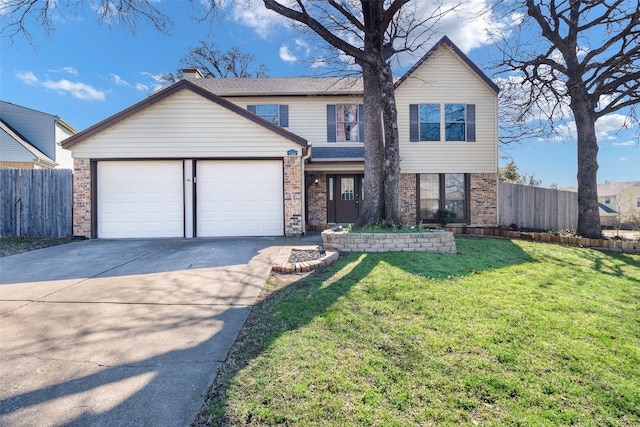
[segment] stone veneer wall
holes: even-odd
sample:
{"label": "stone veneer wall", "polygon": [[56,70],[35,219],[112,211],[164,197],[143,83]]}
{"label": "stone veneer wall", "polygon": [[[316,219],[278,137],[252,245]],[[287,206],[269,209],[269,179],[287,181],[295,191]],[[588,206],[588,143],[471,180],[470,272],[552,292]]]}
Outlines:
{"label": "stone veneer wall", "polygon": [[288,156],[284,158],[284,206],[285,228],[285,235],[290,236],[303,234],[303,220],[302,216],[303,198],[303,192],[304,180],[302,174],[302,157],[298,156]]}
{"label": "stone veneer wall", "polygon": [[341,252],[419,252],[448,253],[453,254],[457,253],[456,245],[453,233],[448,231],[438,231],[417,233],[350,233],[330,230],[322,231],[323,246],[326,248],[333,248]]}
{"label": "stone veneer wall", "polygon": [[327,195],[326,188],[327,184],[326,175],[323,175],[318,178],[318,185],[312,184],[307,188],[307,210],[308,224],[311,228],[318,227],[324,228],[327,223]]}
{"label": "stone veneer wall", "polygon": [[74,160],[73,189],[73,235],[91,238],[91,208],[92,204],[91,195],[91,163],[89,159],[81,158]]}
{"label": "stone veneer wall", "polygon": [[485,173],[483,174],[471,174],[470,181],[470,198],[471,224],[486,225],[493,225],[497,224],[497,173]]}
{"label": "stone veneer wall", "polygon": [[401,218],[404,225],[414,225],[418,223],[417,212],[417,178],[416,174],[401,174],[400,180],[401,194]]}

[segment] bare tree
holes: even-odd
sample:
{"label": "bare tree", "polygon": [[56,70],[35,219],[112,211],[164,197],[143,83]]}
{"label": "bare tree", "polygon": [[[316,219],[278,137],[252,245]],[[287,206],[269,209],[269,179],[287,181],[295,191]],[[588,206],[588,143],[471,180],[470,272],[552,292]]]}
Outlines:
{"label": "bare tree", "polygon": [[275,0],[262,0],[267,8],[308,28],[334,48],[353,59],[362,70],[364,88],[365,176],[365,200],[362,213],[356,222],[356,226],[377,224],[383,222],[388,226],[401,225],[400,204],[400,169],[399,140],[393,76],[390,59],[399,52],[411,51],[417,48],[416,40],[423,41],[430,28],[426,22],[434,23],[447,12],[437,7],[428,17],[415,13],[416,3],[406,0],[329,0],[325,2],[297,0],[293,2],[279,2]]}
{"label": "bare tree", "polygon": [[[536,109],[546,112],[551,120],[566,108],[571,112],[577,129],[578,173],[578,233],[585,237],[598,238],[601,233],[597,194],[598,146],[595,124],[598,119],[608,114],[623,110],[637,122],[636,108],[640,100],[640,9],[636,0],[524,0],[517,3],[526,10],[526,17],[521,26],[520,38],[516,44],[503,45],[504,61],[507,70],[522,72],[523,77],[520,84],[528,90],[527,102],[521,106],[524,112]],[[501,1],[497,5],[510,7],[512,3]],[[542,38],[532,37],[532,32],[541,34]]]}
{"label": "bare tree", "polygon": [[[237,47],[233,47],[226,51],[220,50],[214,42],[209,42],[201,40],[198,46],[190,48],[186,56],[180,60],[181,68],[196,68],[202,73],[205,78],[234,78],[267,77],[268,73],[268,67],[263,64],[253,67],[256,57],[252,54],[243,52]],[[182,79],[182,73],[180,69],[175,72],[169,72],[162,75],[162,79],[168,83],[173,83]]]}
{"label": "bare tree", "polygon": [[167,32],[172,26],[171,18],[159,8],[160,3],[155,0],[99,0],[95,2],[90,2],[86,0],[69,0],[62,2],[47,0],[2,0],[0,4],[0,35],[14,42],[17,37],[23,37],[31,44],[33,40],[31,26],[42,30],[47,34],[51,34],[55,28],[54,22],[63,17],[68,13],[74,16],[80,15],[86,6],[90,5],[92,12],[96,14],[97,22],[113,25],[123,25],[134,33],[138,24],[142,21],[150,22],[158,31]]}

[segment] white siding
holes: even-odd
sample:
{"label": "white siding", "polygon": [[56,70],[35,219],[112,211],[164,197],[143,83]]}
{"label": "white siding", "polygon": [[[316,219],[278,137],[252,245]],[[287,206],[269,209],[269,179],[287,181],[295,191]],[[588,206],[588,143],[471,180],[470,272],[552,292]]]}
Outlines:
{"label": "white siding", "polygon": [[361,147],[363,143],[353,142],[327,142],[327,105],[332,104],[362,104],[362,96],[355,97],[341,96],[275,97],[230,97],[225,99],[243,108],[247,108],[247,105],[276,104],[289,106],[289,126],[285,129],[306,139],[311,142],[313,147]]}
{"label": "white siding", "polygon": [[212,157],[217,158],[284,157],[289,149],[295,148],[301,154],[302,147],[286,138],[188,90],[183,90],[157,103],[99,134],[92,137],[72,149],[74,158],[201,158]]}
{"label": "white siding", "polygon": [[73,133],[56,123],[55,126],[55,160],[58,164],[57,168],[73,169],[73,161],[70,150],[67,150],[61,147],[61,141],[73,135]]}
{"label": "white siding", "polygon": [[[396,100],[398,107],[398,122],[400,138],[401,169],[403,173],[422,173],[426,172],[439,173],[453,172],[458,173],[493,173],[497,171],[498,136],[497,123],[497,97],[487,84],[447,47],[443,47],[437,51],[396,90]],[[476,142],[409,142],[409,104],[444,103],[476,104]]]}

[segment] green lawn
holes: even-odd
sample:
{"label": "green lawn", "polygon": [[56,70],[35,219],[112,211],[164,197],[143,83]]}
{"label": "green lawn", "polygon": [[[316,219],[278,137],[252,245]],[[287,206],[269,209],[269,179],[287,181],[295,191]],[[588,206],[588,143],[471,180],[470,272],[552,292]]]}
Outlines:
{"label": "green lawn", "polygon": [[554,425],[615,426],[640,425],[640,257],[548,244],[503,240],[458,238],[458,255],[400,253],[388,254],[355,254],[346,256],[326,270],[280,288],[272,286],[270,295],[256,306],[218,378],[207,405],[213,425],[271,425],[275,424],[332,426],[495,425],[548,426]]}

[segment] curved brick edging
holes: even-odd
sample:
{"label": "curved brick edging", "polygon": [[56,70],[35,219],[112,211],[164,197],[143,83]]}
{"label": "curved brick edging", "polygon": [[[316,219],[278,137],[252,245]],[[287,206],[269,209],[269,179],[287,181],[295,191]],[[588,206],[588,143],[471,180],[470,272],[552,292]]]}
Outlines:
{"label": "curved brick edging", "polygon": [[323,246],[335,248],[340,252],[418,252],[445,253],[456,254],[457,250],[453,233],[449,231],[436,231],[409,233],[349,233],[340,231],[326,230],[322,232]]}
{"label": "curved brick edging", "polygon": [[339,253],[334,250],[325,250],[325,256],[315,260],[297,263],[291,263],[287,261],[290,259],[292,249],[296,248],[289,248],[281,254],[281,260],[273,264],[272,271],[283,273],[308,272],[318,268],[325,267],[339,259]]}

